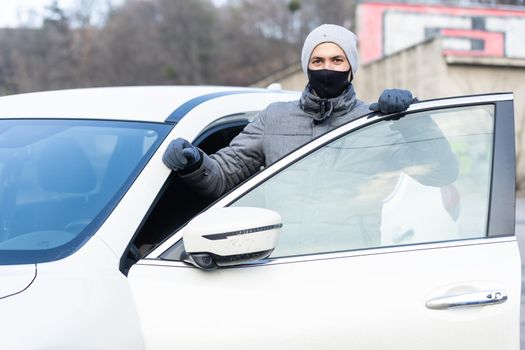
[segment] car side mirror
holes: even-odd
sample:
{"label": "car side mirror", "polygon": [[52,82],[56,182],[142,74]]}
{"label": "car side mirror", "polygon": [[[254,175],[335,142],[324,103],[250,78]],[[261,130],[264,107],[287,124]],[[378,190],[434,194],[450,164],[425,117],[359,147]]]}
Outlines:
{"label": "car side mirror", "polygon": [[197,216],[186,225],[183,232],[183,241],[185,250],[188,255],[189,262],[202,269],[213,269],[219,267],[239,265],[256,261],[268,257],[274,249],[277,243],[282,225],[280,214],[268,209],[249,207],[227,207],[211,209]]}

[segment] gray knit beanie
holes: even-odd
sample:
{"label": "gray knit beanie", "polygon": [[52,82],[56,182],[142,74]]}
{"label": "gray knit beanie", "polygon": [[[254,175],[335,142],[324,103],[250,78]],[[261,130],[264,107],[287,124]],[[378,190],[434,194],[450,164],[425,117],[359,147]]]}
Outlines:
{"label": "gray knit beanie", "polygon": [[302,50],[301,59],[303,71],[307,76],[307,71],[310,57],[315,47],[324,42],[331,42],[336,44],[345,52],[346,56],[350,63],[354,78],[358,67],[357,36],[347,29],[341,26],[330,24],[324,24],[312,30],[305,40]]}

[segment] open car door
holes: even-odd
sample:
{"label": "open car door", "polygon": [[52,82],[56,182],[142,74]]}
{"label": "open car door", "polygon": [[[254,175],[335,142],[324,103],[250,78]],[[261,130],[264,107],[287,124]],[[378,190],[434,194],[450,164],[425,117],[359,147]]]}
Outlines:
{"label": "open car door", "polygon": [[[413,105],[406,113],[363,117],[326,134],[269,167],[217,201],[212,207],[261,207],[280,213],[283,225],[279,240],[269,258],[211,271],[204,271],[184,261],[183,228],[131,268],[128,276],[140,317],[146,349],[299,349],[341,348],[374,349],[519,349],[520,257],[514,233],[515,173],[513,94],[495,94],[428,101]],[[223,226],[208,222],[209,234],[222,233]],[[242,233],[248,238],[259,233],[248,225]]]}

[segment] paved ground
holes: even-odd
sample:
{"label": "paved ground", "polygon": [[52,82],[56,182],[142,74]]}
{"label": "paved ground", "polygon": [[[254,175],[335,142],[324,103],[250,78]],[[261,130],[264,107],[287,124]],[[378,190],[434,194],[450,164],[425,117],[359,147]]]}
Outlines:
{"label": "paved ground", "polygon": [[520,248],[521,255],[522,259],[522,285],[521,308],[521,332],[520,330],[521,338],[521,350],[525,350],[525,197],[517,198],[516,207],[516,234]]}

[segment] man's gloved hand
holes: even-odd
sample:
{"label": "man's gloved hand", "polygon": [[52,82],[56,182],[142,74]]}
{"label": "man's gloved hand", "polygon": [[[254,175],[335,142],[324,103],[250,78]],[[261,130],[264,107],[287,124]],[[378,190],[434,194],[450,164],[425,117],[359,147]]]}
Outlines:
{"label": "man's gloved hand", "polygon": [[170,143],[165,152],[162,159],[165,165],[171,169],[175,171],[181,170],[190,167],[200,161],[201,156],[199,150],[189,142],[182,138],[177,138]]}
{"label": "man's gloved hand", "polygon": [[407,110],[411,103],[417,102],[417,99],[413,97],[411,92],[407,90],[397,89],[385,89],[379,98],[378,102],[371,104],[369,108],[370,110],[387,114],[393,113],[400,112]]}

